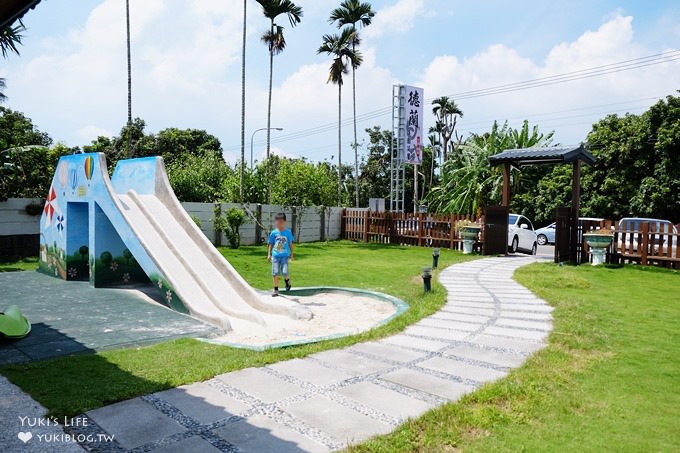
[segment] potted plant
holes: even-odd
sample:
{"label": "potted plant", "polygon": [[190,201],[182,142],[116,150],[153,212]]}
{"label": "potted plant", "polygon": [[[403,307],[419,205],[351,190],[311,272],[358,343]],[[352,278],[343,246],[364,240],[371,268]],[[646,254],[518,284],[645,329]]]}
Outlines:
{"label": "potted plant", "polygon": [[463,238],[463,253],[468,254],[472,253],[475,242],[478,240],[479,234],[481,230],[481,225],[473,222],[469,220],[461,220],[456,223],[456,229],[461,237]]}
{"label": "potted plant", "polygon": [[612,231],[607,229],[600,229],[598,230],[593,230],[586,233],[583,236],[589,247],[592,258],[592,265],[595,266],[604,264],[606,257],[606,251],[612,244],[614,235]]}

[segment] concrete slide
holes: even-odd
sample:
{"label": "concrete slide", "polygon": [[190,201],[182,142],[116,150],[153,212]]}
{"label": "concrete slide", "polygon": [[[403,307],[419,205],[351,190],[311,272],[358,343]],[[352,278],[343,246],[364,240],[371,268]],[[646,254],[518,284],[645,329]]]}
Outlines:
{"label": "concrete slide", "polygon": [[[308,319],[312,316],[309,310],[299,305],[281,298],[272,303],[270,296],[255,291],[216,249],[182,207],[170,186],[162,158],[122,160],[118,163],[108,189],[116,211],[106,213],[108,217],[120,215],[161,275],[168,281],[191,315],[218,325],[227,330],[232,330],[234,323],[243,326],[253,323],[264,326],[282,316],[295,319]],[[142,175],[153,176],[152,187],[149,180],[145,184]]]}

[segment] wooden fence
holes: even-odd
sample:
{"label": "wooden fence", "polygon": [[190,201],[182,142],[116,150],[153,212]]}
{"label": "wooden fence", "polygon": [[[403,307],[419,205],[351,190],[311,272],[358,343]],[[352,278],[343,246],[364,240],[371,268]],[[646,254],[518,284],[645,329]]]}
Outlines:
{"label": "wooden fence", "polygon": [[[655,222],[625,223],[619,227],[619,223],[608,220],[598,222],[582,222],[584,232],[600,229],[612,230],[614,234],[613,244],[607,250],[608,262],[617,264],[624,263],[637,263],[643,265],[656,265],[673,268],[680,269],[680,224],[673,227]],[[588,247],[584,240],[583,247],[584,251],[588,252]]]}
{"label": "wooden fence", "polygon": [[374,243],[421,246],[458,249],[462,248],[462,240],[456,232],[456,222],[463,220],[477,221],[478,219],[469,216],[455,215],[422,214],[379,212],[374,212],[367,209],[344,209],[342,216],[342,237],[347,240]]}

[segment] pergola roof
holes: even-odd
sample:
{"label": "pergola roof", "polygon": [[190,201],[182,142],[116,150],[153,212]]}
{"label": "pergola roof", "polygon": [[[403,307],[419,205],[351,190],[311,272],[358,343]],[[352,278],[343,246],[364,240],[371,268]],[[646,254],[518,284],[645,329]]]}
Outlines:
{"label": "pergola roof", "polygon": [[30,9],[36,6],[41,0],[2,0],[0,3],[0,28],[10,25],[20,18]]}
{"label": "pergola roof", "polygon": [[489,158],[490,165],[509,164],[518,167],[539,164],[557,164],[572,163],[579,160],[591,166],[597,159],[581,145],[577,147],[560,147],[538,148],[513,149],[504,151]]}

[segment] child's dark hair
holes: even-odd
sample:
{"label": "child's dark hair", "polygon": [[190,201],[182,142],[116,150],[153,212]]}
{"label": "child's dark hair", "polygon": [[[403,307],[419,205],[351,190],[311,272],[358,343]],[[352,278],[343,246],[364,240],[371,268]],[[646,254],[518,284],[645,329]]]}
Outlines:
{"label": "child's dark hair", "polygon": [[275,215],[275,220],[281,220],[286,221],[287,219],[286,214],[281,212]]}

